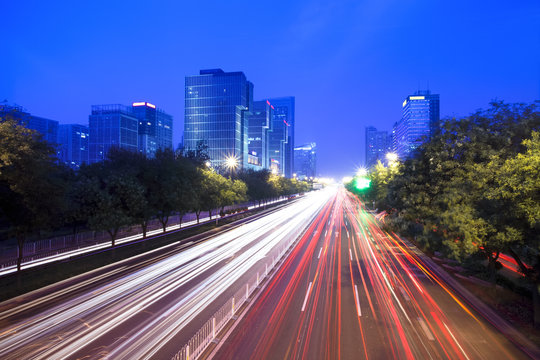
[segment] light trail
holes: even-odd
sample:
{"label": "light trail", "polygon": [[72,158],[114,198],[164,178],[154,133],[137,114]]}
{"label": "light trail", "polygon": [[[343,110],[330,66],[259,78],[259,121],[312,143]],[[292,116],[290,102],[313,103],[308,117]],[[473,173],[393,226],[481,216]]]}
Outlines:
{"label": "light trail", "polygon": [[[263,217],[211,238],[197,245],[116,278],[117,269],[101,276],[98,280],[111,279],[108,283],[61,301],[66,292],[76,293],[77,289],[90,285],[93,280],[67,288],[64,292],[54,293],[28,304],[12,308],[0,315],[3,326],[0,336],[0,359],[36,358],[41,359],[76,357],[87,352],[91,355],[94,348],[106,348],[108,358],[134,358],[141,359],[154,357],[159,351],[213,304],[228,290],[274,249],[307,226],[331,196],[331,192],[319,191]],[[21,321],[10,323],[12,317],[28,312],[35,306],[48,304],[48,308]],[[114,333],[124,334],[117,338],[106,335]]]}
{"label": "light trail", "polygon": [[242,322],[216,355],[217,359],[249,358],[260,359],[376,358],[391,359],[424,359],[521,358],[522,354],[501,336],[481,322],[441,279],[437,278],[421,260],[419,253],[400,239],[381,230],[378,219],[366,212],[360,200],[341,189],[336,195],[331,206],[326,208],[317,219],[288,261],[262,293]]}

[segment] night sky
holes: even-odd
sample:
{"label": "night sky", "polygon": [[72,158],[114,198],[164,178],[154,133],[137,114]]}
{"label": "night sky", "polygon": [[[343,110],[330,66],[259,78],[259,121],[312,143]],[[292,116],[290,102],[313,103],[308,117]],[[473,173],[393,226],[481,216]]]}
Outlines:
{"label": "night sky", "polygon": [[486,106],[495,99],[511,102],[529,102],[540,98],[540,0],[500,1],[289,1],[133,1],[129,2],[97,1],[24,1],[6,0],[1,7],[2,55],[0,59],[0,98],[24,107],[33,114],[68,123],[87,124],[91,104],[121,103],[128,105],[133,101],[150,101],[174,116],[174,144],[179,144],[183,129],[184,76],[197,74],[200,69],[221,68],[225,71],[243,71],[254,84],[254,100],[291,95],[296,97],[296,144],[314,141],[318,143],[318,169],[320,175],[340,177],[352,173],[364,160],[364,127],[371,125],[388,131],[401,115],[401,104],[407,95],[427,86],[441,97],[441,116],[463,116]]}

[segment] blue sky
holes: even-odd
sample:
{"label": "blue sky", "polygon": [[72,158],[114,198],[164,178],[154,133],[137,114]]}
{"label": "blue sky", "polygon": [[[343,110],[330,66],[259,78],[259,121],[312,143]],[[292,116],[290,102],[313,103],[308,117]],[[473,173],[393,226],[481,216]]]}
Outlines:
{"label": "blue sky", "polygon": [[540,2],[536,1],[331,1],[131,1],[53,2],[9,0],[2,5],[3,19],[0,27],[4,52],[0,59],[0,98],[21,105],[34,114],[55,119],[63,123],[87,123],[91,104],[124,103],[142,100],[152,102],[174,116],[174,143],[180,142],[183,126],[184,76],[197,74],[200,69],[219,67],[226,71],[243,71],[254,84],[254,99],[296,95],[296,143],[318,142],[319,174],[339,177],[353,172],[364,161],[364,127],[371,125],[388,131],[400,117],[402,99],[420,88],[428,88],[441,95],[441,116],[461,116],[486,107],[493,98],[510,102],[529,102],[540,98]]}

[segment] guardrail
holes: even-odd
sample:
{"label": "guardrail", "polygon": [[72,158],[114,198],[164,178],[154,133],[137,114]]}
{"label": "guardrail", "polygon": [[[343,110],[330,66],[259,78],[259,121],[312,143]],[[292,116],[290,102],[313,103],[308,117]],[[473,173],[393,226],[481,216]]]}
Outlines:
{"label": "guardrail", "polygon": [[194,360],[201,356],[211,343],[217,341],[217,336],[221,330],[223,330],[230,320],[234,320],[239,309],[249,300],[249,296],[258,288],[261,283],[277,266],[305,229],[300,228],[290,235],[284,243],[277,246],[264,258],[273,260],[256,265],[256,269],[252,269],[253,275],[244,285],[240,285],[235,295],[225,302],[223,306],[209,319],[204,324],[192,337],[170,360]]}
{"label": "guardrail", "polygon": [[[29,265],[49,258],[58,257],[58,260],[83,253],[105,248],[111,246],[111,239],[107,232],[87,232],[77,234],[42,240],[25,244],[22,252],[29,255],[24,256],[22,260],[22,265]],[[171,216],[165,232],[169,231],[176,230],[197,224],[194,214],[187,214],[183,218],[181,223],[178,215]],[[143,239],[140,227],[136,226],[132,226],[121,230],[117,236],[116,244]],[[10,272],[16,267],[17,261],[17,248],[11,251],[10,259],[0,260],[0,276]],[[256,203],[239,204],[231,207],[228,210],[240,209],[241,208],[250,210],[256,208],[261,207],[280,202],[286,201],[289,197],[281,197],[277,199],[260,204]],[[148,226],[147,232],[147,236],[153,236],[165,233],[160,222],[154,219]],[[214,218],[205,217],[200,219],[199,224],[215,221],[220,216],[216,213]],[[225,217],[235,215],[231,214]]]}

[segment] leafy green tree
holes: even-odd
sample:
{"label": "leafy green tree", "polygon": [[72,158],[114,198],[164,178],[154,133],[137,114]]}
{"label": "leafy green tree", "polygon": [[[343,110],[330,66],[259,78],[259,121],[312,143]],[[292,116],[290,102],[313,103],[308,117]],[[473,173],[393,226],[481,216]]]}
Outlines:
{"label": "leafy green tree", "polygon": [[0,121],[0,195],[0,212],[10,227],[10,233],[16,237],[18,245],[18,254],[17,269],[20,271],[25,241],[31,235],[38,235],[41,230],[61,225],[65,203],[66,170],[55,163],[54,149],[36,132],[19,125],[17,120],[8,116]]}
{"label": "leafy green tree", "polygon": [[78,196],[80,202],[83,206],[89,227],[93,230],[104,230],[108,232],[111,238],[112,247],[114,246],[119,231],[122,227],[134,225],[141,222],[142,214],[147,203],[145,196],[145,188],[138,180],[136,176],[136,165],[132,164],[133,170],[126,169],[130,164],[122,162],[131,156],[115,150],[110,155],[110,159],[81,168],[80,186],[78,187],[81,191]]}

